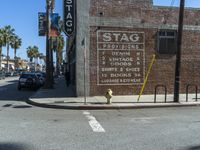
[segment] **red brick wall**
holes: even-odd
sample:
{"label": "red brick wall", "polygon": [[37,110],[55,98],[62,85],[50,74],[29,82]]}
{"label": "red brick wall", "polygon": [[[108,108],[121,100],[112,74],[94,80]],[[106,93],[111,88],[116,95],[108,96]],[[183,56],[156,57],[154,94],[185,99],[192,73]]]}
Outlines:
{"label": "red brick wall", "polygon": [[[134,4],[127,0],[123,0],[121,4],[115,0],[106,2],[97,0],[92,0],[91,3],[90,16],[99,16],[98,13],[103,11],[103,17],[111,17],[118,18],[131,17],[139,19],[143,19],[145,23],[156,24],[162,24],[163,16],[167,22],[167,24],[177,24],[178,20],[178,9],[173,8],[157,7],[152,7],[146,4],[142,7],[141,3]],[[144,93],[149,95],[149,93],[153,94],[155,86],[159,84],[163,84],[167,86],[168,93],[173,93],[174,89],[174,85],[175,55],[159,55],[156,51],[157,47],[156,36],[158,29],[154,28],[131,28],[101,27],[100,31],[101,30],[116,31],[127,31],[144,32],[145,36],[145,74],[151,61],[153,54],[157,54],[156,56],[156,60],[153,66],[145,89]],[[183,36],[182,54],[181,71],[181,84],[180,89],[182,93],[185,93],[186,85],[189,84],[195,84],[200,85],[199,74],[200,76],[200,31],[184,31]],[[141,90],[141,85],[97,85],[97,68],[98,64],[97,59],[97,32],[96,27],[90,27],[90,95],[103,95],[109,87],[112,89],[115,95],[124,95],[139,94],[140,88]],[[186,10],[185,16],[184,23],[188,25],[198,25],[200,22],[198,18],[200,18],[200,10]]]}
{"label": "red brick wall", "polygon": [[[166,20],[168,25],[169,24],[177,24],[178,20],[178,17],[179,9],[175,7],[160,7],[152,6],[146,2],[147,3],[143,3],[143,1],[135,3],[134,1],[130,2],[130,0],[122,0],[121,3],[117,0],[111,0],[107,1],[99,0],[92,0],[91,3],[90,16],[99,16],[99,12],[103,12],[103,17],[111,17],[120,18],[129,17],[139,19],[144,19],[146,23],[161,24],[162,24],[163,16]],[[189,25],[200,25],[200,19],[199,21],[200,15],[200,10],[198,9],[187,9],[186,7],[184,15],[184,24]]]}

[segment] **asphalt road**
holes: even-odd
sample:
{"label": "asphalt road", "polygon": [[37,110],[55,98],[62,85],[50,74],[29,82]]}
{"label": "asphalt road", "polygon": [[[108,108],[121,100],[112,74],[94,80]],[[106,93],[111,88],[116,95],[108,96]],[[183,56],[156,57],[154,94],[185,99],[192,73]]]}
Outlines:
{"label": "asphalt road", "polygon": [[27,90],[17,91],[17,82],[13,80],[14,78],[7,81],[8,82],[0,80],[0,150],[107,150],[105,149],[114,150],[200,150],[200,107],[190,107],[146,109],[122,110],[90,110],[86,111],[80,110],[60,110],[35,107],[25,103],[26,99],[36,91]]}

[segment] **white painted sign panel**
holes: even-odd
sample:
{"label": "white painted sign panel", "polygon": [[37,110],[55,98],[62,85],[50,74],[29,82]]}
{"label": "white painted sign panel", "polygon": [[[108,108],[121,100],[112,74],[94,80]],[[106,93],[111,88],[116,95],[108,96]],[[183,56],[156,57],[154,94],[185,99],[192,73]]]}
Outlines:
{"label": "white painted sign panel", "polygon": [[97,84],[100,85],[135,85],[142,84],[144,80],[144,71],[145,53],[144,55],[145,49],[145,37],[144,32],[126,31],[111,31],[101,30],[97,32]]}

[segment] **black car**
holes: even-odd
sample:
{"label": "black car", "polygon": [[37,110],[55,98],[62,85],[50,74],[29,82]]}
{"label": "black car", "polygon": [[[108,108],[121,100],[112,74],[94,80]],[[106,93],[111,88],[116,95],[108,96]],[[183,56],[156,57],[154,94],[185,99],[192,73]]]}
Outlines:
{"label": "black car", "polygon": [[22,73],[19,79],[18,84],[18,90],[21,90],[21,88],[30,88],[35,90],[39,88],[40,86],[40,82],[36,74],[35,73],[31,73],[27,72],[28,73]]}

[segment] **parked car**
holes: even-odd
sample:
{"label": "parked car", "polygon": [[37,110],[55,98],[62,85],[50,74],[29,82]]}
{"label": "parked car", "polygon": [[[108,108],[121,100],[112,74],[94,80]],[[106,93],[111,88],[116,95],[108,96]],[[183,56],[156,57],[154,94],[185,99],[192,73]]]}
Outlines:
{"label": "parked car", "polygon": [[45,72],[41,72],[42,76],[46,79],[46,73]]}
{"label": "parked car", "polygon": [[40,83],[39,79],[35,73],[31,73],[27,72],[28,73],[22,73],[19,79],[18,84],[18,90],[21,90],[21,88],[30,88],[35,90],[39,88],[40,87]]}
{"label": "parked car", "polygon": [[14,73],[13,71],[13,76],[19,76],[20,74],[20,73],[15,71]]}
{"label": "parked car", "polygon": [[6,72],[5,75],[7,77],[13,76],[13,72]]}
{"label": "parked car", "polygon": [[37,76],[40,82],[40,84],[42,87],[45,83],[45,78],[42,73],[36,73]]}
{"label": "parked car", "polygon": [[3,79],[5,79],[5,72],[1,71],[0,72],[0,80]]}

